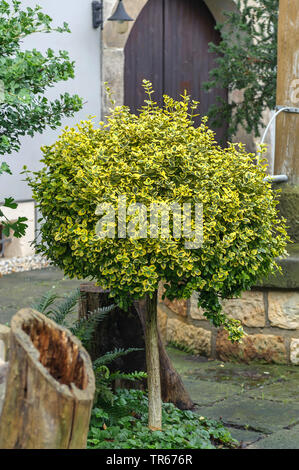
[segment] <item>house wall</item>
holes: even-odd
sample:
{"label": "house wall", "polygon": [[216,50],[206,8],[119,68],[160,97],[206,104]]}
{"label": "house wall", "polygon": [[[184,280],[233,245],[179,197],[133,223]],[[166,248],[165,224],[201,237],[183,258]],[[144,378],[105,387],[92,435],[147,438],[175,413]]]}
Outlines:
{"label": "house wall", "polygon": [[[48,98],[56,98],[61,93],[68,92],[72,94],[77,94],[83,98],[84,108],[72,118],[63,119],[61,127],[75,125],[78,121],[86,119],[90,116],[95,116],[95,122],[100,120],[101,108],[101,34],[100,29],[95,30],[92,26],[91,1],[87,0],[22,0],[22,7],[32,7],[38,4],[43,7],[44,11],[52,17],[54,25],[61,25],[65,20],[69,25],[72,33],[37,34],[27,37],[23,45],[26,50],[34,48],[43,51],[50,47],[56,51],[60,49],[68,51],[72,60],[76,61],[75,74],[75,79],[59,83],[47,93]],[[12,196],[18,201],[32,199],[31,191],[20,173],[25,164],[30,170],[35,171],[41,167],[40,159],[42,155],[40,148],[45,145],[52,144],[57,138],[62,129],[54,131],[47,129],[42,135],[38,134],[33,138],[29,137],[22,138],[21,150],[5,158],[10,165],[13,175],[6,175],[0,177],[0,205],[5,197]],[[28,243],[24,243],[22,249],[19,245],[15,251],[12,246],[6,252],[6,256],[23,256],[31,252]],[[18,209],[14,212],[13,217],[24,216],[25,205],[20,204]],[[30,219],[34,219],[34,206],[32,205]]]}
{"label": "house wall", "polygon": [[36,217],[35,202],[28,200],[30,201],[19,202],[18,207],[16,210],[0,206],[1,210],[4,214],[11,222],[15,222],[19,216],[26,217],[27,219],[27,227],[26,232],[24,237],[18,238],[13,237],[13,233],[11,231],[10,237],[5,237],[7,241],[4,246],[4,253],[5,257],[9,258],[16,257],[24,257],[34,255],[34,249],[31,243],[35,240]]}
{"label": "house wall", "polygon": [[[62,128],[66,125],[72,126],[82,119],[87,119],[90,115],[99,120],[109,113],[109,104],[104,88],[104,83],[108,82],[114,94],[117,104],[123,104],[124,94],[124,48],[134,22],[130,22],[122,27],[115,23],[107,21],[117,4],[117,0],[104,0],[104,27],[103,32],[93,29],[91,18],[91,1],[87,0],[61,0],[40,0],[39,3],[58,25],[65,21],[69,23],[72,33],[68,34],[53,33],[49,35],[43,34],[32,35],[24,41],[24,48],[44,50],[49,47],[55,50],[64,49],[69,51],[71,58],[76,61],[75,79],[60,83],[48,92],[48,96],[53,98],[64,92],[76,93],[83,97],[84,103],[83,109],[72,118],[62,120]],[[48,129],[41,135],[23,138],[20,152],[7,156],[7,160],[10,164],[13,176],[6,175],[1,177],[0,188],[0,202],[9,195],[20,201],[31,199],[31,192],[20,173],[25,164],[33,171],[40,169],[41,147],[53,143],[57,138],[61,129],[54,131]],[[236,9],[234,0],[204,0],[217,22],[222,22],[224,18],[223,12]],[[148,0],[125,0],[125,7],[131,17],[136,19]],[[249,151],[254,151],[258,140],[240,130],[235,140],[245,142]],[[12,246],[7,256],[18,255],[22,256],[30,252],[30,248],[25,243],[24,250],[15,252]],[[13,213],[16,218],[25,214],[21,203],[18,209]],[[22,0],[23,7],[36,5],[36,0]],[[273,169],[273,156],[270,149],[269,154],[270,169]],[[274,139],[274,133],[270,132],[268,136],[268,142]],[[264,120],[268,122],[270,116],[267,112]],[[31,221],[34,217],[34,208],[32,208]]]}

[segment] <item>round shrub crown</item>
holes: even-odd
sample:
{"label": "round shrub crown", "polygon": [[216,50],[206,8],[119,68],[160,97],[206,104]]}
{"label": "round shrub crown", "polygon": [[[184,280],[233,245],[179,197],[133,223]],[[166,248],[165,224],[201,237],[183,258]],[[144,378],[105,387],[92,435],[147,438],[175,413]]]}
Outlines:
{"label": "round shrub crown", "polygon": [[[220,148],[214,140],[214,134],[207,126],[204,118],[200,127],[194,128],[192,119],[198,103],[183,95],[180,102],[164,95],[164,105],[162,109],[153,101],[151,84],[144,80],[144,87],[148,97],[139,115],[133,115],[126,106],[116,107],[106,121],[95,129],[91,121],[81,122],[76,129],[66,128],[56,143],[43,149],[45,167],[28,178],[42,214],[41,239],[37,244],[37,250],[44,253],[70,277],[91,278],[104,288],[108,288],[121,307],[156,291],[160,281],[164,281],[165,294],[171,301],[175,298],[190,298],[193,291],[199,291],[199,303],[208,318],[217,326],[224,325],[233,341],[242,336],[241,323],[227,318],[221,311],[221,299],[238,296],[256,283],[258,279],[277,270],[276,258],[284,254],[287,240],[285,222],[278,218],[275,197],[270,184],[264,182],[266,164],[264,160],[255,162],[256,155],[246,153],[243,144],[229,144],[227,148]],[[98,238],[95,229],[100,217],[95,213],[99,204],[104,202],[117,207],[119,195],[126,195],[127,204],[142,203],[148,208],[154,203],[180,204],[197,202],[203,204],[203,245],[196,249],[186,249],[184,238],[175,238],[171,232],[169,238]],[[133,216],[127,215],[127,223]]]}

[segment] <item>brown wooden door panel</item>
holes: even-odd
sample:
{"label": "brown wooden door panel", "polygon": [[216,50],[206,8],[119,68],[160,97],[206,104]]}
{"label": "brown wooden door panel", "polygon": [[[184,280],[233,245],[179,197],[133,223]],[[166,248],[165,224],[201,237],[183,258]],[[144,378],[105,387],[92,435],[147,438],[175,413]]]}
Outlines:
{"label": "brown wooden door panel", "polygon": [[[209,72],[214,66],[215,56],[208,52],[209,42],[219,42],[219,33],[214,29],[215,25],[215,21],[207,7],[203,1],[193,0],[165,0],[165,34],[164,49],[165,53],[164,72],[164,89],[166,93],[175,98],[179,98],[185,88],[194,100],[200,101],[199,111],[202,116],[206,115],[210,106],[215,102],[215,93],[208,93],[203,90],[203,83],[209,80]],[[196,124],[199,125],[201,118],[196,118]]]}
{"label": "brown wooden door panel", "polygon": [[[220,42],[220,33],[215,30],[215,21],[203,0],[149,0],[134,24],[125,49],[125,102],[134,113],[141,107],[144,97],[141,82],[143,78],[151,80],[155,91],[155,100],[161,105],[163,93],[165,93],[176,99],[186,89],[193,99],[200,101],[199,111],[201,116],[206,115],[210,106],[216,102],[217,95],[227,101],[227,90],[213,90],[208,93],[203,90],[203,83],[209,79],[209,72],[215,65],[215,54],[208,52],[209,42]],[[217,139],[225,140],[228,126],[224,125],[221,129],[217,129]],[[197,117],[195,125],[199,125],[201,119]]]}
{"label": "brown wooden door panel", "polygon": [[160,105],[162,104],[163,84],[163,49],[161,45],[163,42],[163,0],[150,0],[145,6],[136,20],[126,44],[125,49],[125,62],[124,89],[125,93],[124,100],[125,105],[129,106],[132,112],[137,112],[143,104],[145,97],[142,85],[142,80],[145,79],[152,81],[155,92],[154,98]]}

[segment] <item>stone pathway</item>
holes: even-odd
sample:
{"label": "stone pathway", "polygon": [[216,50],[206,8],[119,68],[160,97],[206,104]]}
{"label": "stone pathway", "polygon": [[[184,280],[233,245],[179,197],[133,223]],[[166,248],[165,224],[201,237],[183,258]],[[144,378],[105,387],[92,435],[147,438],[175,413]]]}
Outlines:
{"label": "stone pathway", "polygon": [[243,448],[256,449],[299,449],[299,366],[283,366],[263,364],[235,364],[195,357],[173,349],[169,349],[170,356],[192,398],[197,405],[197,410],[200,415],[215,419],[221,419],[229,429],[233,437],[238,440]]}
{"label": "stone pathway", "polygon": [[4,324],[9,321],[16,312],[22,308],[31,307],[33,303],[40,299],[42,295],[46,294],[50,290],[55,290],[60,295],[66,294],[78,288],[82,281],[68,279],[64,277],[62,272],[54,268],[46,268],[48,269],[36,270],[27,272],[15,273],[4,276],[0,279],[0,323]]}
{"label": "stone pathway", "polygon": [[[221,419],[230,430],[234,438],[240,441],[242,447],[252,449],[299,449],[299,366],[284,366],[261,364],[250,365],[226,363],[188,355],[184,353],[173,349],[169,349],[170,356],[197,406],[198,413],[204,416],[217,419]],[[29,307],[44,294],[50,290],[55,289],[58,294],[62,295],[71,291],[78,287],[81,281],[65,279],[60,271],[53,268],[43,270],[5,275],[0,280],[0,323],[5,324],[20,308]]]}

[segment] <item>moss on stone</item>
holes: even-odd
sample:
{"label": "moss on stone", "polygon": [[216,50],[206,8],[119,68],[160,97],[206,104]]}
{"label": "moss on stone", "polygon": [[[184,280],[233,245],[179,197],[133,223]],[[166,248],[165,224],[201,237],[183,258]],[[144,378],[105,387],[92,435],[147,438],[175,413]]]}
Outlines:
{"label": "moss on stone", "polygon": [[261,287],[269,289],[299,289],[299,243],[296,243],[288,245],[287,250],[289,254],[289,257],[279,260],[278,263],[282,269],[282,274],[278,273],[269,277],[258,284],[257,283],[257,287]]}
{"label": "moss on stone", "polygon": [[290,237],[293,242],[299,243],[299,185],[284,185],[279,188],[282,192],[278,194],[278,198],[279,202],[278,208],[281,216],[285,217],[287,221],[287,225],[289,226],[288,233]]}

